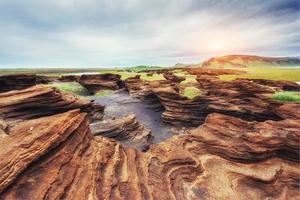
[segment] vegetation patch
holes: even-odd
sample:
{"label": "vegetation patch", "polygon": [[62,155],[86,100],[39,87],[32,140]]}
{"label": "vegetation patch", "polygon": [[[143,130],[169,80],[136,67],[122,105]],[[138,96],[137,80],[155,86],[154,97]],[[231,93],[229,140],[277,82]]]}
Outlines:
{"label": "vegetation patch", "polygon": [[127,71],[134,72],[138,72],[146,70],[157,70],[162,68],[158,66],[150,66],[144,65],[140,65],[138,66],[127,67],[125,68]]}
{"label": "vegetation patch", "polygon": [[62,91],[72,93],[79,96],[84,96],[89,95],[89,93],[83,86],[76,82],[54,82],[56,83],[52,83],[48,84],[49,86],[54,87]]}
{"label": "vegetation patch", "polygon": [[184,97],[185,95],[188,99],[192,99],[196,97],[201,95],[201,90],[195,87],[186,87],[184,90]]}
{"label": "vegetation patch", "polygon": [[278,92],[273,95],[272,98],[279,101],[290,102],[295,102],[300,103],[300,92],[289,92],[285,91],[287,92]]}
{"label": "vegetation patch", "polygon": [[247,72],[245,74],[235,75],[222,75],[218,77],[222,80],[232,80],[238,78],[249,78],[258,79],[279,80],[285,80],[296,81],[300,81],[300,68],[296,67],[265,67],[261,66],[263,67],[257,67],[237,68],[231,68],[233,69],[242,70]]}
{"label": "vegetation patch", "polygon": [[149,75],[146,74],[148,73],[141,73],[141,79],[143,80],[150,81],[154,81],[165,80],[164,76],[162,75],[164,74],[154,74],[149,76]]}
{"label": "vegetation patch", "polygon": [[185,85],[190,84],[195,84],[197,83],[196,78],[197,76],[196,75],[192,75],[187,72],[188,71],[180,70],[173,70],[174,75],[178,76],[179,77],[183,77],[186,79],[179,84]]}

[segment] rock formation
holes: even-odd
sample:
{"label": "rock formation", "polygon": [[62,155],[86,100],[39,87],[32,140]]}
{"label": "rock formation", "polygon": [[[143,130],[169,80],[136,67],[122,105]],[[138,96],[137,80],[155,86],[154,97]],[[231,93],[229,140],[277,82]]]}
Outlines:
{"label": "rock formation", "polygon": [[197,79],[199,83],[197,87],[203,90],[203,95],[190,100],[180,94],[180,87],[168,80],[154,82],[144,81],[136,77],[126,80],[125,85],[127,90],[141,99],[158,103],[164,108],[163,121],[173,124],[183,124],[197,127],[183,134],[177,135],[157,144],[151,144],[146,152],[142,152],[137,149],[127,146],[139,147],[148,145],[150,135],[150,131],[141,126],[132,115],[119,119],[89,123],[94,113],[102,115],[103,107],[95,105],[91,102],[78,99],[72,95],[60,92],[56,89],[44,86],[34,86],[26,89],[0,93],[0,199],[18,199],[22,200],[33,199],[113,199],[124,200],[139,199],[143,200],[152,199],[166,200],[175,199],[218,199],[222,200],[233,199],[245,200],[254,199],[299,199],[300,163],[300,103],[283,103],[271,100],[269,96],[274,91],[268,85],[248,80],[222,81],[213,77],[202,76]]}
{"label": "rock formation", "polygon": [[260,122],[248,122],[231,117],[218,114],[213,114],[208,117],[205,124],[187,134],[174,137],[167,141],[153,146],[145,153],[129,148],[123,147],[114,141],[100,136],[92,137],[88,128],[87,118],[78,110],[30,121],[21,123],[13,129],[12,134],[0,140],[1,147],[0,154],[0,183],[1,199],[30,199],[34,197],[38,199],[161,199],[281,199],[296,199],[299,194],[299,127],[299,122],[287,119],[277,122],[272,121]]}
{"label": "rock formation", "polygon": [[83,111],[88,112],[91,121],[96,120],[102,119],[104,107],[100,105],[94,104],[91,101],[79,99],[72,94],[67,93],[63,93],[56,89],[48,86],[37,85],[23,90],[16,90],[4,93],[0,93],[0,119],[4,120],[8,123],[12,125],[24,120],[36,118],[43,116],[48,116],[59,113],[74,109],[79,108]]}
{"label": "rock formation", "polygon": [[[269,98],[270,95],[274,93],[274,89],[267,86],[256,83],[251,80],[239,79],[232,81],[223,81],[215,77],[204,75],[197,78],[198,84],[198,88],[202,90],[202,95],[193,99],[189,99],[183,96],[180,92],[180,87],[168,80],[154,82],[141,80],[139,76],[128,79],[125,82],[125,86],[131,95],[135,96],[143,100],[154,101],[162,106],[164,111],[162,115],[163,121],[174,125],[183,126],[197,126],[203,123],[208,114],[217,112],[218,113],[234,116],[249,121],[281,120],[282,118],[278,108],[283,105],[283,103],[277,102]],[[277,88],[280,89],[281,85]]]}
{"label": "rock formation", "polygon": [[243,79],[245,80],[249,80],[258,84],[262,85],[276,88],[281,90],[290,91],[300,91],[300,85],[296,83],[291,81],[281,80],[275,80],[257,79]]}
{"label": "rock formation", "polygon": [[119,89],[123,87],[123,83],[121,79],[120,80],[121,76],[116,74],[111,74],[107,73],[109,74],[100,74],[86,75],[82,75],[79,80],[79,83],[83,86],[90,92],[93,94],[95,94],[103,89],[110,89],[115,90]]}
{"label": "rock formation", "polygon": [[15,75],[4,75],[0,76],[0,92],[5,92],[13,90],[18,90],[27,88],[33,86],[37,84],[45,84],[51,81],[51,78],[44,76],[38,76],[34,74],[19,74]]}
{"label": "rock formation", "polygon": [[141,150],[147,150],[149,145],[151,141],[151,131],[139,123],[136,119],[134,114],[130,114],[130,115],[123,117],[119,119],[109,120],[105,120],[101,122],[94,123],[90,125],[90,128],[93,135],[100,135],[106,137],[113,138],[121,143],[126,146],[131,146]]}

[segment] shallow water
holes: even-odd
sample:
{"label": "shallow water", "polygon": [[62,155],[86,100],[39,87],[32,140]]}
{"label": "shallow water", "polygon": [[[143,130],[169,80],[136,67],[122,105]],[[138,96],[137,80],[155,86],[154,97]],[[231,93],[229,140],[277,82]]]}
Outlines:
{"label": "shallow water", "polygon": [[175,128],[170,125],[161,122],[161,117],[162,111],[158,111],[154,109],[149,107],[146,103],[142,102],[138,99],[130,96],[126,91],[118,91],[108,95],[102,96],[98,96],[93,98],[96,102],[102,105],[105,105],[105,115],[109,117],[115,116],[117,118],[127,115],[131,113],[135,114],[136,117],[139,123],[144,125],[146,128],[150,129],[153,137],[153,143],[157,143],[162,141],[176,134],[183,133],[185,130],[185,128]]}

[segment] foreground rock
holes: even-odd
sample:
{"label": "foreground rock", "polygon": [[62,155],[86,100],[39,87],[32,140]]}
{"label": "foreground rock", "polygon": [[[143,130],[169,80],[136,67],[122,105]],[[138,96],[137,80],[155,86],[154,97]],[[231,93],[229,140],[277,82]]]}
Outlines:
{"label": "foreground rock", "polygon": [[103,115],[103,111],[104,107],[100,105],[93,104],[91,101],[79,99],[73,95],[68,93],[63,93],[58,90],[54,88],[40,85],[38,85],[22,90],[17,90],[9,92],[4,93],[0,93],[0,119],[4,120],[11,125],[13,125],[20,121],[36,118],[43,116],[48,116],[59,113],[74,109],[79,108],[83,111],[89,113],[89,117],[91,121],[102,119]]}
{"label": "foreground rock", "polygon": [[151,141],[151,131],[149,130],[145,127],[138,123],[136,119],[134,113],[119,119],[111,120],[107,120],[100,122],[91,124],[90,127],[91,131],[93,135],[99,135],[107,137],[116,139],[116,140],[121,142],[123,145],[127,146],[131,146],[137,148],[141,150],[147,150],[149,145]]}
{"label": "foreground rock", "polygon": [[44,76],[38,76],[34,74],[19,74],[15,75],[4,75],[0,76],[0,92],[5,92],[13,90],[18,90],[27,88],[33,86],[37,84],[45,84],[50,82],[51,80],[52,82],[51,78]]}
{"label": "foreground rock", "polygon": [[263,122],[248,122],[228,116],[217,114],[210,115],[203,126],[194,130],[189,134],[174,137],[168,141],[152,146],[145,154],[131,148],[124,148],[114,141],[100,136],[94,137],[89,132],[87,119],[85,115],[76,110],[49,117],[42,118],[21,123],[13,129],[12,134],[0,140],[1,147],[0,154],[0,190],[1,199],[30,199],[34,197],[38,199],[142,199],[242,199],[296,199],[299,194],[299,123],[289,119],[278,122],[271,121]]}
{"label": "foreground rock", "polygon": [[90,92],[93,94],[95,94],[100,91],[104,89],[110,89],[115,90],[120,89],[123,87],[123,83],[121,79],[120,80],[121,76],[116,74],[112,74],[106,73],[108,74],[100,74],[86,75],[82,75],[79,80],[79,83],[83,86]]}

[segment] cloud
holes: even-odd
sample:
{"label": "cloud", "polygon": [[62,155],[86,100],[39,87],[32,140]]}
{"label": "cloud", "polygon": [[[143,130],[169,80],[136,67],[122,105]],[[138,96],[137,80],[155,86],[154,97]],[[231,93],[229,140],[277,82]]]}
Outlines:
{"label": "cloud", "polygon": [[155,0],[151,1],[131,0],[126,2],[119,0],[55,0],[51,1],[35,0],[22,1],[18,0],[1,0],[0,5],[0,67],[35,67],[52,66],[83,67],[87,66],[96,67],[133,65],[144,64],[169,66],[179,62],[198,62],[211,56],[237,53],[276,56],[295,56],[300,50],[300,35],[296,29],[300,27],[299,10],[299,0],[248,1],[228,0],[204,0],[200,1],[194,0]]}

